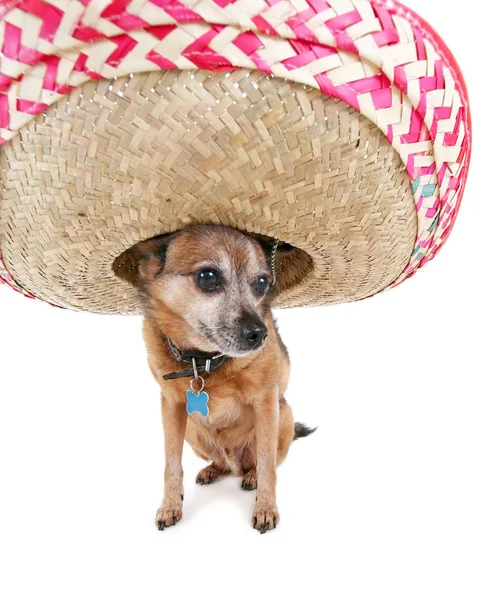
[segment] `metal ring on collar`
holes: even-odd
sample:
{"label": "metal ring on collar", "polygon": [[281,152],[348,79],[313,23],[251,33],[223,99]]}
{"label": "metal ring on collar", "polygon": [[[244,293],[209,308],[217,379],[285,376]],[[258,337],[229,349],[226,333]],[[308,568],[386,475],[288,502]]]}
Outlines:
{"label": "metal ring on collar", "polygon": [[[190,382],[190,388],[193,393],[198,396],[204,389],[205,385],[204,379],[200,376],[198,375],[197,379],[192,379]],[[200,388],[197,390],[194,389],[194,382],[199,380],[200,384]]]}

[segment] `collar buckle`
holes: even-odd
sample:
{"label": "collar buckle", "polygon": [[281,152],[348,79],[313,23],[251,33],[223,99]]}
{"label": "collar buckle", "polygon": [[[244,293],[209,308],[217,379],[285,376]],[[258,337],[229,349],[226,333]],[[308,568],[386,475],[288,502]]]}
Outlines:
{"label": "collar buckle", "polygon": [[170,338],[166,338],[172,354],[177,361],[190,364],[192,368],[163,375],[163,379],[167,380],[193,376],[196,381],[200,379],[200,373],[210,373],[219,369],[229,357],[223,354],[219,354],[212,356],[206,353],[199,351],[182,351],[177,348]]}

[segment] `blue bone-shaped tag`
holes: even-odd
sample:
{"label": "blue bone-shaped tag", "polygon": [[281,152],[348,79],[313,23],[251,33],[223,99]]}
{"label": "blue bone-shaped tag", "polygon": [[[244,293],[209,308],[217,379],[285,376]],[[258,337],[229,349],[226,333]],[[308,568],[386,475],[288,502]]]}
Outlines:
{"label": "blue bone-shaped tag", "polygon": [[186,392],[187,405],[186,406],[187,413],[190,415],[194,412],[199,412],[203,417],[207,417],[209,413],[208,404],[209,399],[209,395],[204,391],[197,393],[193,392],[191,389]]}

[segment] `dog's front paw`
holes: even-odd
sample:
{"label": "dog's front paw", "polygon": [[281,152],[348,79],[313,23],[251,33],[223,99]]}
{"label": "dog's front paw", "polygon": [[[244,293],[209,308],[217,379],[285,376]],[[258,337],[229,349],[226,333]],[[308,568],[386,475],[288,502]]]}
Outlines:
{"label": "dog's front paw", "polygon": [[155,522],[158,530],[163,531],[165,528],[176,525],[176,523],[180,521],[182,517],[182,511],[181,506],[175,507],[169,506],[159,508],[156,514]]}
{"label": "dog's front paw", "polygon": [[279,514],[276,506],[272,505],[256,504],[252,519],[252,524],[255,529],[259,530],[261,534],[265,534],[268,530],[275,529],[279,521]]}

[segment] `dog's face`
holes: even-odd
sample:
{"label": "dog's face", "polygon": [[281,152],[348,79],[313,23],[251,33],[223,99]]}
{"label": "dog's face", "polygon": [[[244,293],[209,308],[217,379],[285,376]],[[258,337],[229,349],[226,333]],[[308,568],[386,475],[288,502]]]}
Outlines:
{"label": "dog's face", "polygon": [[[145,300],[145,309],[158,323],[163,331],[177,343],[185,343],[202,350],[221,353],[231,356],[242,356],[258,350],[263,346],[267,338],[267,329],[263,320],[270,307],[271,271],[268,250],[255,240],[231,228],[219,226],[193,225],[168,236],[162,236],[141,242],[118,258],[113,267],[118,276],[128,280],[140,289]],[[136,261],[137,269],[128,270],[128,252],[131,265]]]}

